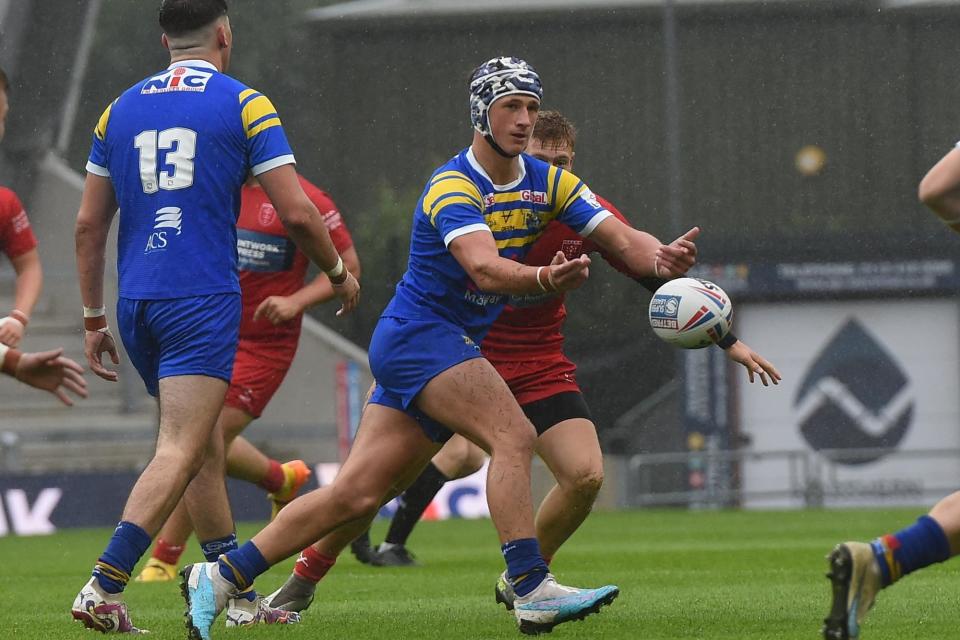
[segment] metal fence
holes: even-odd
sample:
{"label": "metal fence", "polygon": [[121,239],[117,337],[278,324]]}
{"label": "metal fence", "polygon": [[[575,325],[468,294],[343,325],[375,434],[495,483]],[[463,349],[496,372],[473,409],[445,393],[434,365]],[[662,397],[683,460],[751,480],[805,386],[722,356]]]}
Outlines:
{"label": "metal fence", "polygon": [[[815,508],[837,506],[879,506],[912,505],[931,503],[960,488],[960,450],[945,449],[894,450],[890,449],[845,449],[841,450],[791,450],[756,452],[740,450],[640,454],[629,457],[625,487],[626,506],[637,507],[660,506],[677,506],[694,508],[780,507],[793,508]],[[866,485],[854,484],[844,477],[848,466],[834,463],[833,458],[872,460],[880,456],[889,459],[912,461],[919,466],[935,460],[957,460],[957,471],[953,477],[934,477],[923,483],[904,483],[892,477],[887,480],[875,480]],[[743,470],[751,463],[777,464],[783,469],[779,479],[762,489],[744,490],[741,483]],[[691,487],[688,478],[691,470],[699,471],[709,480],[700,487]]]}

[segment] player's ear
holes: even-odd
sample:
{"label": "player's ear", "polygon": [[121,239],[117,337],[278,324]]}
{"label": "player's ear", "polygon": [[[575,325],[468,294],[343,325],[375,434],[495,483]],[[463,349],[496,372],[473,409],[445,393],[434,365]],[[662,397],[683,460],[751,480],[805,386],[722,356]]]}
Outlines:
{"label": "player's ear", "polygon": [[163,47],[167,50],[169,50],[169,42],[166,34],[164,33],[165,34],[161,34],[161,42]]}

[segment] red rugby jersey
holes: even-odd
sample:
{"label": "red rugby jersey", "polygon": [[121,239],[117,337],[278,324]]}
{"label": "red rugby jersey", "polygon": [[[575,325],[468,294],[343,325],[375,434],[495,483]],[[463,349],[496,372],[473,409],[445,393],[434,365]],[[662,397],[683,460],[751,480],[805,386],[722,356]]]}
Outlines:
{"label": "red rugby jersey", "polygon": [[0,186],[0,248],[11,260],[37,247],[37,241],[29,222],[27,215],[19,199],[13,191]]}
{"label": "red rugby jersey", "polygon": [[[566,315],[565,294],[543,293],[512,297],[484,339],[481,346],[483,354],[495,365],[499,362],[513,362],[543,359],[562,354],[563,336],[561,331]],[[574,258],[586,253],[600,252],[604,259],[618,270],[627,275],[632,275],[626,266],[610,256],[605,255],[596,244],[582,237],[566,225],[555,221],[548,224],[542,235],[531,248],[523,263],[533,266],[548,265],[557,251],[563,251],[567,258]],[[609,202],[598,196],[600,203],[609,211],[623,222],[629,224],[623,215]]]}
{"label": "red rugby jersey", "polygon": [[[240,337],[260,339],[294,338],[300,334],[301,316],[276,327],[263,317],[254,322],[253,314],[261,302],[269,296],[289,296],[304,286],[309,263],[308,259],[289,237],[273,206],[260,186],[244,185],[241,194],[241,210],[237,225],[239,272],[243,308],[240,332]],[[335,247],[340,253],[353,246],[352,239],[337,207],[329,195],[302,177],[298,176],[305,193],[319,210]]]}

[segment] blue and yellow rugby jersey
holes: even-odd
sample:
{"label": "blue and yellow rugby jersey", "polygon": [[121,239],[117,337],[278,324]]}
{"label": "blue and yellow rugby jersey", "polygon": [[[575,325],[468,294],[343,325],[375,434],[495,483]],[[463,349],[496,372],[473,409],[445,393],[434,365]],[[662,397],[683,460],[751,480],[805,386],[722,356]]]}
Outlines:
{"label": "blue and yellow rugby jersey", "polygon": [[521,176],[509,185],[494,185],[468,148],[439,168],[431,177],[415,209],[408,267],[382,317],[417,319],[439,316],[463,328],[474,341],[480,342],[506,302],[506,295],[481,292],[447,248],[451,241],[462,235],[480,230],[492,231],[501,256],[520,262],[551,220],[558,219],[584,236],[589,235],[603,219],[610,216],[587,186],[574,175],[525,154],[521,155]]}
{"label": "blue and yellow rugby jersey", "polygon": [[118,252],[119,296],[134,299],[167,299],[238,291],[236,225],[240,202],[240,190],[249,170],[255,175],[295,161],[275,109],[268,98],[221,73],[207,61],[191,60],[174,63],[165,71],[137,83],[107,107],[96,126],[87,171],[111,179],[120,209]]}

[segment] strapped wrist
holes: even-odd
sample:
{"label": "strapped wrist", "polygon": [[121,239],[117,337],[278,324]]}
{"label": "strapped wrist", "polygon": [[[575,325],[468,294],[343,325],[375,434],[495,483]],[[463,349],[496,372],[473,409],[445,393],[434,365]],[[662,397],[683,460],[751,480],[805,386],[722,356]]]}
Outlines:
{"label": "strapped wrist", "polygon": [[548,290],[543,283],[541,279],[541,273],[545,266],[539,266],[536,271],[536,281],[540,288],[543,292],[547,292]]}
{"label": "strapped wrist", "polygon": [[324,270],[325,274],[331,279],[339,278],[345,270],[344,264],[341,256],[338,255],[338,259],[336,265],[332,269],[328,270]]}
{"label": "strapped wrist", "polygon": [[101,315],[97,316],[84,318],[84,329],[87,331],[98,331],[108,328],[107,320],[105,315]]}
{"label": "strapped wrist", "polygon": [[22,311],[18,309],[14,309],[9,313],[9,317],[10,317],[20,322],[23,327],[27,326],[29,322],[28,316]]}
{"label": "strapped wrist", "polygon": [[736,336],[732,331],[728,331],[716,344],[722,349],[726,350],[733,346],[739,340]]}
{"label": "strapped wrist", "polygon": [[22,356],[22,352],[16,349],[0,344],[0,371],[14,377],[16,376],[17,367]]}

